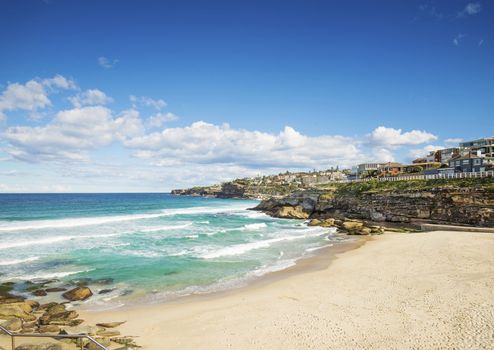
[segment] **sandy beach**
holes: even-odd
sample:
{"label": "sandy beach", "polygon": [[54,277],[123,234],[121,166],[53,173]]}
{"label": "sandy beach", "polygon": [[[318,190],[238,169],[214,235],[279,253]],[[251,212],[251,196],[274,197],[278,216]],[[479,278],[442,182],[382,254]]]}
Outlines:
{"label": "sandy beach", "polygon": [[120,327],[123,334],[138,336],[138,343],[146,349],[415,349],[492,349],[494,341],[494,234],[486,233],[434,231],[409,234],[386,234],[373,238],[356,248],[337,253],[323,252],[317,256],[303,261],[294,268],[278,273],[248,287],[214,295],[193,297],[166,304],[142,306],[121,310],[101,312],[87,312],[82,316],[90,322],[127,320],[126,324]]}

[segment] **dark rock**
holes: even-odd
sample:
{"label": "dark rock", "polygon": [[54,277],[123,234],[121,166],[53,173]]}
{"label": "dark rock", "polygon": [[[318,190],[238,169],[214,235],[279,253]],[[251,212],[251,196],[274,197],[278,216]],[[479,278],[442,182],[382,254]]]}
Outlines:
{"label": "dark rock", "polygon": [[38,297],[42,296],[46,296],[47,295],[47,291],[43,289],[38,289],[36,290],[35,290],[31,293],[35,296],[39,296]]}
{"label": "dark rock", "polygon": [[55,287],[53,288],[47,288],[45,291],[49,293],[54,292],[60,292],[65,291],[68,289],[59,287]]}
{"label": "dark rock", "polygon": [[93,281],[93,284],[104,285],[109,285],[113,283],[114,281],[114,279],[109,277],[108,278],[104,278],[98,279]]}
{"label": "dark rock", "polygon": [[117,288],[112,288],[110,289],[103,289],[98,292],[98,294],[107,294],[115,290]]}

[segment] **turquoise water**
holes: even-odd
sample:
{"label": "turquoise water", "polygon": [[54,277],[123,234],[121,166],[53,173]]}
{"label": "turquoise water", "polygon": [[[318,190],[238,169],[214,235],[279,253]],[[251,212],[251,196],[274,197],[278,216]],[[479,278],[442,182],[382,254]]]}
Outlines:
{"label": "turquoise water", "polygon": [[[266,273],[292,266],[295,260],[331,243],[331,230],[318,227],[308,227],[301,221],[272,218],[259,212],[246,210],[257,205],[256,201],[173,196],[163,194],[0,194],[0,281],[32,281],[55,280],[51,285],[66,285],[78,280],[87,280],[95,295],[86,302],[88,307],[115,306],[136,302],[155,302],[193,293],[202,293],[241,285]],[[97,294],[105,288],[106,294]]]}

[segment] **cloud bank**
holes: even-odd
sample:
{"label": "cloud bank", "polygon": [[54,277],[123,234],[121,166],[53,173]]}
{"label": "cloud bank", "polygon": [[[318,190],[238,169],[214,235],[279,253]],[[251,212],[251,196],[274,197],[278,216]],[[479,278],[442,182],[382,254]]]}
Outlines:
{"label": "cloud bank", "polygon": [[[73,81],[58,75],[48,79],[33,79],[23,84],[15,83],[8,84],[0,96],[0,112],[8,114],[13,111],[46,112],[48,116],[38,123],[12,123],[7,117],[7,125],[0,133],[0,150],[10,159],[27,164],[57,164],[57,171],[75,178],[126,178],[135,181],[157,181],[172,182],[171,187],[181,184],[187,185],[290,170],[326,169],[333,166],[348,167],[367,161],[387,161],[396,160],[396,152],[403,148],[413,146],[422,152],[428,150],[429,146],[422,148],[415,147],[437,141],[437,136],[424,130],[405,130],[382,126],[378,126],[365,135],[351,137],[342,135],[328,134],[316,136],[306,135],[287,125],[277,132],[270,132],[237,128],[229,124],[215,124],[200,120],[189,124],[171,127],[169,123],[175,122],[179,119],[174,113],[163,110],[168,107],[164,99],[130,96],[130,107],[121,111],[110,109],[113,99],[104,92],[96,88],[81,91]],[[49,95],[63,90],[73,95],[64,98],[72,105],[56,109]],[[154,114],[142,115],[141,108],[154,110]],[[125,159],[117,165],[114,158]]]}

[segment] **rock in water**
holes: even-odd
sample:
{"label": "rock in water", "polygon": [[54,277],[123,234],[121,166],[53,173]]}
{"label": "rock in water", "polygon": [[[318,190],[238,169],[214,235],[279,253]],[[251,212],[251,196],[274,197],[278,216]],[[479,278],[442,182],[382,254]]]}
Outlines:
{"label": "rock in water", "polygon": [[47,294],[47,292],[43,289],[39,289],[34,291],[31,293],[35,296],[46,296]]}
{"label": "rock in water", "polygon": [[321,225],[322,221],[318,219],[312,219],[308,224],[308,226],[317,226]]}
{"label": "rock in water", "polygon": [[52,288],[48,288],[44,290],[49,293],[54,292],[60,292],[68,290],[65,288],[58,287],[54,287]]}
{"label": "rock in water", "polygon": [[71,301],[80,301],[85,300],[92,296],[93,294],[91,290],[87,287],[84,287],[80,286],[66,292],[62,294],[63,297]]}

